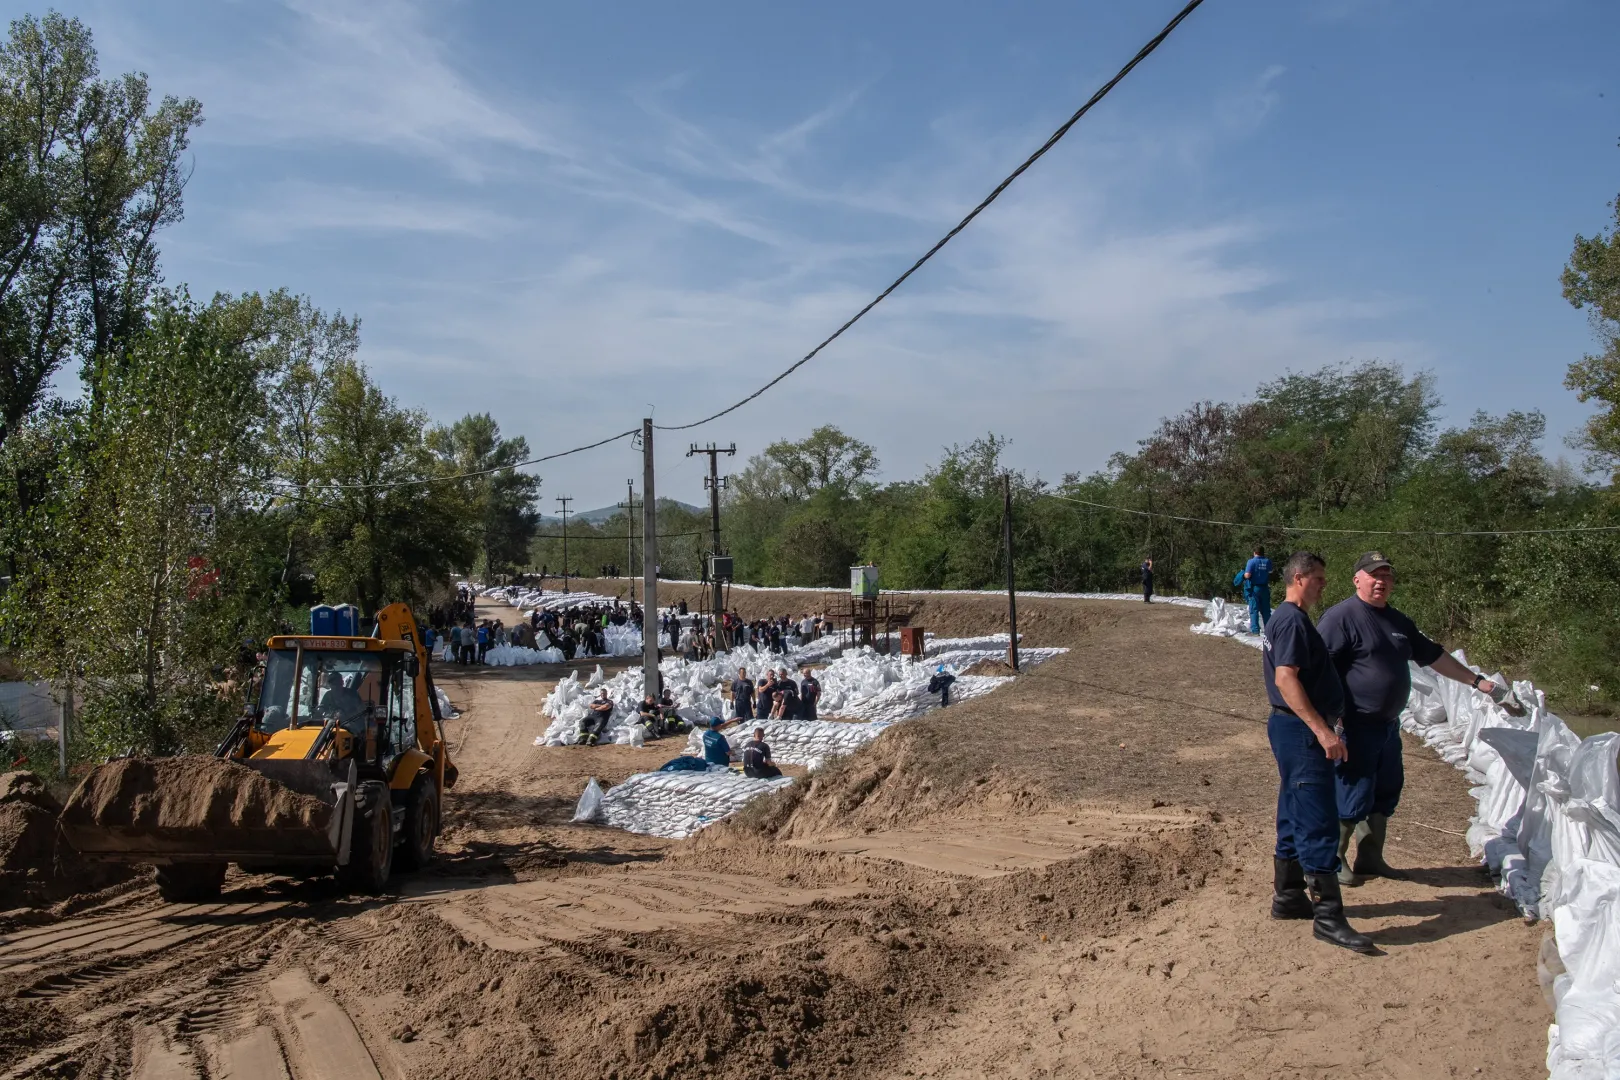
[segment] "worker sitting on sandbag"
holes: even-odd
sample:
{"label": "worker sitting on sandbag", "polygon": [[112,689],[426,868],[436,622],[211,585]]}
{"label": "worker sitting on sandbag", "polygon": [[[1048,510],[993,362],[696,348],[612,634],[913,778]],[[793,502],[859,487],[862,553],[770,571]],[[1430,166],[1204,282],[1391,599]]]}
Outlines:
{"label": "worker sitting on sandbag", "polygon": [[604,687],[598,690],[596,699],[589,704],[587,714],[580,722],[578,743],[582,745],[596,746],[609,729],[615,705]]}
{"label": "worker sitting on sandbag", "polygon": [[708,730],[702,733],[703,759],[711,766],[729,767],[731,759],[731,751],[729,743],[725,736],[719,731],[724,722],[718,717],[710,717]]}
{"label": "worker sitting on sandbag", "polygon": [[662,736],[662,726],[660,720],[660,712],[657,702],[651,693],[645,695],[639,707],[637,723],[643,730],[646,739],[656,739]]}
{"label": "worker sitting on sandbag", "polygon": [[781,770],[773,764],[770,747],[764,740],[764,728],[756,728],[752,738],[744,746],[742,752],[743,769],[744,775],[754,778],[772,778],[782,776]]}
{"label": "worker sitting on sandbag", "polygon": [[691,730],[691,725],[678,715],[678,705],[674,699],[671,690],[665,688],[662,693],[657,706],[658,722],[660,735],[674,735],[683,734]]}

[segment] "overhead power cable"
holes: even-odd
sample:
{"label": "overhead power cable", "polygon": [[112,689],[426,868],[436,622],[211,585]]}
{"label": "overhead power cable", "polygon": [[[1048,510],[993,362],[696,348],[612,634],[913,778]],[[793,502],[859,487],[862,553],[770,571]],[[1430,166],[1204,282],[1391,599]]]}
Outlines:
{"label": "overhead power cable", "polygon": [[[578,533],[569,535],[567,539],[575,541],[621,541],[633,539],[643,539],[642,534],[598,536],[594,534]],[[657,534],[656,539],[660,540],[710,535],[707,530],[692,531],[667,534]],[[536,534],[535,539],[552,539],[559,540],[563,539],[562,534]]]}
{"label": "overhead power cable", "polygon": [[733,404],[701,420],[681,425],[654,425],[658,430],[677,431],[696,428],[733,412],[764,394],[812,359],[896,290],[987,208],[1017,179],[1061,140],[1078,122],[1139,64],[1160,46],[1167,38],[1204,0],[1190,0],[1170,22],[1146,44],[1109,80],[1104,84],[1037,149],[992,190],[987,196],[907,269],[875,297],[806,354],[757,390]]}
{"label": "overhead power cable", "polygon": [[586,445],[510,464],[450,474],[396,481],[348,484],[332,484],[312,482],[308,485],[322,491],[338,490],[389,489],[483,476],[557,459],[597,448],[640,433],[640,427],[630,429]]}
{"label": "overhead power cable", "polygon": [[1100,503],[1047,492],[1045,496],[1063,501],[1114,512],[1186,523],[1203,524],[1251,530],[1307,534],[1386,536],[1474,537],[1579,533],[1620,532],[1620,526],[1576,526],[1545,528],[1498,530],[1418,530],[1350,529],[1236,522],[1168,514]]}

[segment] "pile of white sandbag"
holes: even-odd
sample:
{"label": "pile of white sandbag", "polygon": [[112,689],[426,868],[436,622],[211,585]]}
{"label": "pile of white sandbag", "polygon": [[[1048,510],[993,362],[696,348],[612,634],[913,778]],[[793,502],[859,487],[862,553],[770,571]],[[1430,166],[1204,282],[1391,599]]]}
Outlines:
{"label": "pile of white sandbag", "polygon": [[640,834],[682,839],[738,811],[752,799],[792,783],[791,778],[754,779],[715,765],[706,771],[651,772],[633,775],[603,792],[594,821]]}
{"label": "pile of white sandbag", "polygon": [[[893,722],[852,723],[829,721],[781,720],[759,720],[745,723],[726,735],[735,757],[740,757],[743,746],[751,739],[756,728],[763,728],[765,741],[772,751],[772,760],[779,765],[800,765],[815,769],[833,757],[852,753],[874,740],[891,726]],[[701,754],[701,741],[689,739],[688,752]]]}
{"label": "pile of white sandbag", "polygon": [[1220,598],[1215,598],[1204,604],[1205,622],[1191,626],[1192,632],[1203,635],[1234,638],[1254,647],[1260,647],[1261,635],[1249,633],[1250,623],[1248,605],[1239,605]]}
{"label": "pile of white sandbag", "polygon": [[[1413,664],[1412,691],[1401,719],[1403,729],[1418,737],[1467,776],[1477,808],[1466,835],[1471,851],[1497,876],[1499,890],[1514,901],[1527,918],[1552,921],[1553,949],[1544,948],[1541,963],[1557,1021],[1550,1026],[1547,1065],[1552,1080],[1605,1080],[1620,1076],[1620,732],[1581,738],[1546,708],[1545,695],[1527,681],[1512,684],[1519,700],[1529,706],[1526,717],[1513,718],[1486,695]],[[1242,632],[1232,632],[1234,608],[1217,599],[1208,605],[1206,624],[1194,631],[1230,637],[1259,648],[1261,636],[1247,633],[1246,610]],[[1463,652],[1452,654],[1466,665]]]}
{"label": "pile of white sandbag", "polygon": [[486,650],[484,663],[491,666],[506,667],[529,666],[539,664],[559,664],[564,662],[564,656],[561,650],[551,647],[539,649],[507,644],[492,646]]}
{"label": "pile of white sandbag", "polygon": [[1519,699],[1530,706],[1528,716],[1516,719],[1473,689],[1414,667],[1412,693],[1401,724],[1469,776],[1478,807],[1467,834],[1471,850],[1498,876],[1500,890],[1514,900],[1527,917],[1552,921],[1554,949],[1543,951],[1542,963],[1555,1009],[1555,1023],[1550,1026],[1547,1064],[1552,1080],[1585,1080],[1620,1076],[1620,732],[1581,738],[1545,707],[1545,696],[1527,681],[1513,684]]}
{"label": "pile of white sandbag", "polygon": [[[936,639],[934,655],[924,664],[900,656],[878,654],[866,646],[850,649],[816,673],[822,688],[819,715],[871,722],[888,723],[917,716],[938,706],[938,696],[926,689],[937,667],[943,665],[954,673],[981,659],[1005,655],[1005,635],[997,639]],[[797,677],[806,654],[821,643],[817,642],[784,656],[744,646],[695,663],[669,656],[660,663],[660,672],[677,705],[677,715],[698,727],[713,715],[729,719],[732,709],[720,691],[744,667],[757,682],[767,670],[784,670]],[[596,687],[605,687],[615,704],[608,736],[614,743],[639,745],[640,731],[636,720],[643,687],[642,673],[632,668],[604,681],[599,670],[590,682],[581,683],[576,672],[560,682],[543,704],[541,712],[552,720],[535,745],[558,746],[574,744]],[[958,676],[951,690],[953,700],[966,700],[986,694],[1010,680],[1010,676]],[[1066,651],[1062,649],[1021,649],[1021,665],[1027,668]],[[958,641],[977,647],[957,649]]]}
{"label": "pile of white sandbag", "polygon": [[592,605],[607,607],[626,602],[621,598],[585,591],[544,590],[517,586],[498,586],[476,590],[480,595],[501,601],[521,610],[526,617],[536,610],[561,610],[573,607]]}

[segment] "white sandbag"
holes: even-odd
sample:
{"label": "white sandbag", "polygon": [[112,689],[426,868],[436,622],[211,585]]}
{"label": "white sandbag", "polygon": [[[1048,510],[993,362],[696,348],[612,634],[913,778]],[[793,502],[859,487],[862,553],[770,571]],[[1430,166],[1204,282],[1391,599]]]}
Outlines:
{"label": "white sandbag", "polygon": [[595,777],[591,777],[577,803],[572,821],[578,823],[588,823],[602,820],[602,806],[604,791]]}
{"label": "white sandbag", "polygon": [[641,834],[681,839],[731,815],[754,798],[792,784],[791,778],[755,779],[716,765],[704,772],[637,773],[604,792],[601,809],[604,823]]}

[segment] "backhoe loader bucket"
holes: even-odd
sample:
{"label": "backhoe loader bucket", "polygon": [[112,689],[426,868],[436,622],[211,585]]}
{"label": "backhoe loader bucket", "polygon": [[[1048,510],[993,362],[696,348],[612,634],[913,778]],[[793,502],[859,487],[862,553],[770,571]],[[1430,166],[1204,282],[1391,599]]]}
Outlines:
{"label": "backhoe loader bucket", "polygon": [[98,767],[74,790],[59,820],[64,837],[73,848],[90,859],[126,863],[234,862],[243,866],[301,866],[329,868],[347,863],[356,781],[353,761],[273,760],[228,761],[212,757],[189,756],[163,759],[121,759]]}

